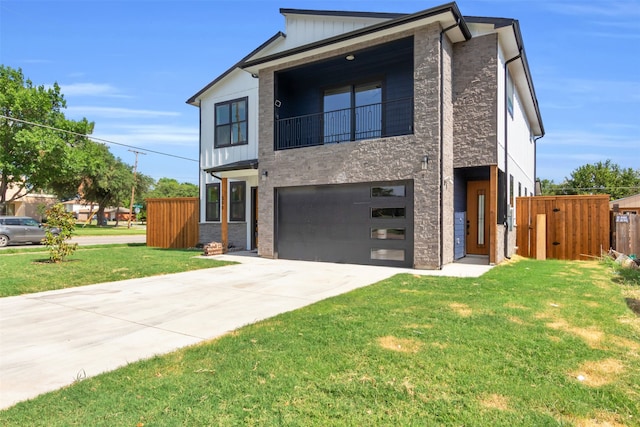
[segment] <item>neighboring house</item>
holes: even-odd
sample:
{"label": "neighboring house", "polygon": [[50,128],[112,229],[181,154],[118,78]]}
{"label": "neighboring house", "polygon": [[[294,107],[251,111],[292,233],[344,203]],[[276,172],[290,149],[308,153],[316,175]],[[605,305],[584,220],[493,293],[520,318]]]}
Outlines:
{"label": "neighboring house", "polygon": [[72,212],[75,218],[79,220],[86,220],[89,214],[92,210],[93,212],[97,211],[97,204],[90,203],[84,200],[73,199],[68,201],[63,202],[64,207],[66,212]]}
{"label": "neighboring house", "polygon": [[614,212],[624,214],[640,214],[640,194],[636,194],[623,198],[611,201],[610,204],[610,209]]}
{"label": "neighboring house", "polygon": [[373,13],[280,9],[286,20],[286,33],[278,33],[186,101],[200,109],[200,144],[201,186],[200,242],[221,241],[221,229],[228,223],[229,245],[256,250],[264,257],[436,269],[467,255],[483,255],[489,263],[497,263],[515,252],[514,205],[516,196],[533,195],[535,179],[536,140],[545,133],[517,19],[463,17],[454,2],[411,14]]}
{"label": "neighboring house", "polygon": [[[63,202],[66,212],[73,212],[75,218],[79,221],[87,221],[90,215],[92,219],[95,219],[95,215],[98,210],[98,204],[96,203],[90,202],[83,200],[74,199],[69,201]],[[106,219],[110,221],[116,221],[114,220],[124,221],[128,220],[129,213],[129,209],[124,207],[114,208],[116,207],[107,207],[104,211]]]}
{"label": "neighboring house", "polygon": [[[30,193],[17,198],[12,201],[7,203],[7,215],[14,216],[28,216],[40,221],[44,219],[46,209],[58,202],[56,196],[38,192],[40,193]],[[10,186],[7,191],[7,199],[13,198],[20,190],[14,186]]]}

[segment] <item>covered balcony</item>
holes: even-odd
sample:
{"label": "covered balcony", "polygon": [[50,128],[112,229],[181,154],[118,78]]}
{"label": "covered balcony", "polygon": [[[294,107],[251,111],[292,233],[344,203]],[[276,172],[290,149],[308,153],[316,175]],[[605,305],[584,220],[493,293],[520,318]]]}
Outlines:
{"label": "covered balcony", "polygon": [[413,38],[409,37],[355,52],[276,73],[275,96],[275,133],[274,150],[280,150],[412,134],[414,117],[413,86]]}

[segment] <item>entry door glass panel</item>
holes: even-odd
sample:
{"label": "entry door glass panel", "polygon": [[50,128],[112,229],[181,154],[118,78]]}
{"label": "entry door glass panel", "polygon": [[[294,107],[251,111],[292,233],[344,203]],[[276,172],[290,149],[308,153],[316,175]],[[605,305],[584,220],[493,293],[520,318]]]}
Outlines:
{"label": "entry door glass panel", "polygon": [[484,190],[480,190],[477,195],[478,199],[478,210],[477,242],[478,246],[484,246],[485,242],[485,197]]}

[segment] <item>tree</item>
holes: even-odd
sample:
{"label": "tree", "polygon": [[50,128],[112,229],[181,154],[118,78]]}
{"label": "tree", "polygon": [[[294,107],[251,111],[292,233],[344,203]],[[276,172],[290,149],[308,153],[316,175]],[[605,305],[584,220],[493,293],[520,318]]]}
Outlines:
{"label": "tree", "polygon": [[540,187],[542,195],[546,196],[549,195],[554,195],[558,194],[559,188],[561,185],[557,184],[552,180],[547,179],[543,179],[539,181],[540,183]]}
{"label": "tree", "polygon": [[576,194],[609,194],[612,200],[622,198],[640,192],[640,169],[636,170],[629,168],[624,169],[607,159],[605,162],[598,162],[594,164],[587,164],[579,167],[572,172],[570,178],[566,179],[567,186]]}
{"label": "tree", "polygon": [[[93,124],[84,119],[77,121],[67,120],[61,110],[66,108],[66,102],[56,82],[53,87],[37,86],[23,76],[22,70],[0,65],[0,114],[4,117],[0,117],[0,213],[5,213],[7,203],[37,190],[48,190],[53,188],[60,193],[71,193],[75,184],[77,192],[79,162],[78,157],[82,150],[75,148],[86,143],[87,139],[81,135],[89,135],[93,130]],[[12,187],[18,191],[9,198],[8,190]],[[45,128],[31,125],[25,122],[37,123],[49,127]],[[61,129],[76,133],[75,134],[54,130]]]}
{"label": "tree", "polygon": [[80,190],[83,198],[88,201],[96,203],[98,206],[97,216],[99,225],[104,215],[105,207],[113,205],[119,206],[126,202],[130,196],[131,189],[134,182],[132,167],[126,164],[112,154],[104,144],[94,143],[88,146],[90,150],[86,150],[86,162]]}
{"label": "tree", "polygon": [[160,178],[151,191],[146,194],[144,198],[164,198],[187,197],[198,197],[199,190],[197,185],[185,182],[180,184],[177,180],[170,178]]}

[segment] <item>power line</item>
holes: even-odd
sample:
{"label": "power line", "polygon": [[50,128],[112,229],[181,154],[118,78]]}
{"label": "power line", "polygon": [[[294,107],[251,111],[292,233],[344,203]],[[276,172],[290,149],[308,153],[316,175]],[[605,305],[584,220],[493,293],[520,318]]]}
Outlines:
{"label": "power line", "polygon": [[145,149],[138,147],[126,144],[99,138],[75,132],[50,126],[37,123],[15,118],[1,114],[0,113],[0,117],[4,118],[8,120],[44,128],[86,138],[96,141],[135,149],[140,150],[144,150],[152,153],[194,162],[199,162],[199,160],[180,156],[148,149]]}

